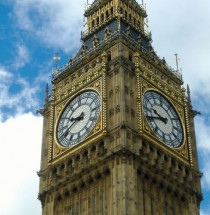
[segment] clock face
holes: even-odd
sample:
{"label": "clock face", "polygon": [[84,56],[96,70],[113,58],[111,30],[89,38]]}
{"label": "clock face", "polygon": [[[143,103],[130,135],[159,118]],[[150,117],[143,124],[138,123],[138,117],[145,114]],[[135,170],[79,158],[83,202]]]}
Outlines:
{"label": "clock face", "polygon": [[100,108],[101,104],[100,97],[98,93],[94,91],[85,91],[76,96],[73,100],[71,100],[67,106],[66,106],[59,119],[56,130],[57,135],[57,139],[60,145],[64,147],[67,147],[75,145],[85,138],[92,129],[96,123],[98,119],[100,112]]}
{"label": "clock face", "polygon": [[163,142],[169,146],[174,148],[178,147],[182,144],[183,140],[183,130],[180,119],[179,119],[178,115],[171,104],[161,95],[158,93],[154,91],[148,91],[144,94],[143,101],[143,108],[146,119],[151,128],[154,132]]}

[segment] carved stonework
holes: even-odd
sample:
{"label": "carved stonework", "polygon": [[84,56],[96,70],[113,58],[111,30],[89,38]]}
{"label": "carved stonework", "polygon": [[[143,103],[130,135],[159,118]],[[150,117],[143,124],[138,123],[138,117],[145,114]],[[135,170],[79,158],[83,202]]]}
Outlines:
{"label": "carved stonework", "polygon": [[[76,56],[70,60],[65,68],[53,75],[51,96],[46,86],[44,108],[39,111],[44,116],[41,168],[37,174],[40,178],[40,185],[39,198],[42,204],[42,215],[68,214],[93,215],[136,215],[143,214],[147,215],[158,214],[180,215],[185,214],[199,214],[199,205],[202,198],[199,178],[203,175],[199,172],[193,117],[197,114],[192,110],[190,92],[184,89],[182,80],[169,70],[165,59],[160,59],[154,51],[150,35],[145,32],[145,19],[147,15],[144,7],[133,1],[99,0],[88,6],[85,12],[87,22],[86,31],[82,33],[82,47]],[[168,121],[179,120],[182,134],[181,143],[175,147],[159,136],[156,128],[151,126],[151,120],[161,132],[161,126],[169,126]],[[157,110],[151,104],[149,116],[145,110],[150,100],[144,99],[148,91],[152,95],[159,95],[159,100],[152,102],[158,106],[161,102],[161,97],[173,109],[175,114],[169,118],[165,115],[161,104]],[[66,124],[60,127],[75,128],[77,129],[59,134],[59,124],[63,117]],[[57,141],[62,135],[68,137],[72,145],[67,143],[65,147]],[[94,91],[98,96],[94,97],[99,103],[89,97],[78,98],[89,91]],[[77,111],[78,115],[73,115],[70,111],[75,112],[74,107],[85,108]],[[69,107],[67,116],[63,115],[69,104],[76,105]],[[71,142],[74,134],[79,141],[75,143]],[[84,106],[88,101],[96,106]],[[92,121],[96,123],[92,126],[87,126]],[[99,114],[94,118],[97,109]],[[76,103],[72,104],[75,98]]]}

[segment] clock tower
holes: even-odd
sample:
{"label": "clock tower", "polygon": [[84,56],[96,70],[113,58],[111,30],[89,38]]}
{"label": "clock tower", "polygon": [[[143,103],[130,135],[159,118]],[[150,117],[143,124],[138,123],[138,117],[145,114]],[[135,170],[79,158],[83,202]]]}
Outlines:
{"label": "clock tower", "polygon": [[145,20],[147,16],[144,5],[139,5],[136,0],[96,0],[85,10],[86,28],[81,34],[82,45],[76,56],[70,59],[67,65],[59,70],[53,72],[51,96],[46,87],[46,96],[44,108],[39,111],[44,117],[41,159],[41,168],[38,174],[40,178],[39,198],[42,204],[42,215],[199,215],[199,206],[202,199],[199,168],[193,119],[197,113],[192,108],[189,89],[184,88],[181,74],[168,66],[164,58],[160,59],[154,51],[152,44],[151,33],[147,32]]}

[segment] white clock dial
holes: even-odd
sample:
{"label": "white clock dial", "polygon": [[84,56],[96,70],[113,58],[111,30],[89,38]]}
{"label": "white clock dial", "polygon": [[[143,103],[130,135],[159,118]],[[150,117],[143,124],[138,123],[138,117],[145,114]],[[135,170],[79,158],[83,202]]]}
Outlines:
{"label": "white clock dial", "polygon": [[178,115],[173,107],[163,96],[158,93],[154,91],[148,91],[144,94],[143,101],[143,108],[146,119],[151,128],[158,137],[166,144],[174,148],[178,147],[182,144],[183,140],[183,130],[180,119],[179,119]]}
{"label": "white clock dial", "polygon": [[71,101],[69,103],[64,110],[61,115],[59,119],[56,131],[57,133],[57,138],[60,145],[64,147],[67,147],[75,145],[85,138],[92,129],[96,123],[98,119],[100,112],[101,103],[99,94],[97,92],[93,91],[85,91],[78,95]]}

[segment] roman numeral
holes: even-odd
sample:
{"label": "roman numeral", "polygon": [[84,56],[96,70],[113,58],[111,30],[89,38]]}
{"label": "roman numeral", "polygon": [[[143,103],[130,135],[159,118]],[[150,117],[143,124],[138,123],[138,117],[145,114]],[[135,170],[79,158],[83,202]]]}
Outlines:
{"label": "roman numeral", "polygon": [[173,133],[172,135],[176,138],[174,139],[177,139],[177,135]]}
{"label": "roman numeral", "polygon": [[156,126],[154,129],[154,130],[156,134],[159,128]]}
{"label": "roman numeral", "polygon": [[173,128],[179,132],[183,132],[177,128],[178,127],[173,126]]}
{"label": "roman numeral", "polygon": [[94,121],[97,120],[96,116],[92,117],[89,118],[90,121]]}
{"label": "roman numeral", "polygon": [[58,132],[59,132],[65,129],[66,127],[67,129],[67,125],[63,127],[58,130]]}
{"label": "roman numeral", "polygon": [[175,147],[175,146],[172,139],[171,138],[170,134],[169,136],[170,142],[171,144],[170,145],[174,147]]}
{"label": "roman numeral", "polygon": [[64,139],[65,138],[63,134],[62,136],[59,137],[59,140],[62,142]]}
{"label": "roman numeral", "polygon": [[163,101],[162,100],[162,96],[159,95],[160,104],[162,107]]}
{"label": "roman numeral", "polygon": [[165,133],[162,134],[163,142],[167,141],[166,140],[165,135]]}
{"label": "roman numeral", "polygon": [[70,142],[72,140],[74,135],[71,135],[70,138]]}
{"label": "roman numeral", "polygon": [[147,108],[149,107],[144,106],[144,109],[148,111],[149,112],[151,112],[151,109]]}
{"label": "roman numeral", "polygon": [[99,105],[95,107],[91,110],[94,111],[100,107],[100,105]]}
{"label": "roman numeral", "polygon": [[179,121],[178,120],[180,119],[176,118],[171,118],[171,120]]}

